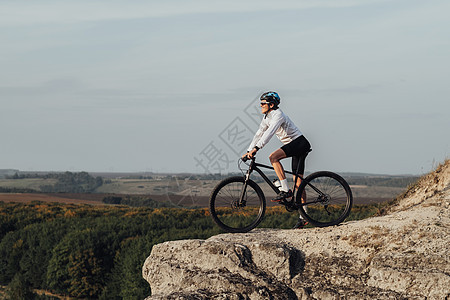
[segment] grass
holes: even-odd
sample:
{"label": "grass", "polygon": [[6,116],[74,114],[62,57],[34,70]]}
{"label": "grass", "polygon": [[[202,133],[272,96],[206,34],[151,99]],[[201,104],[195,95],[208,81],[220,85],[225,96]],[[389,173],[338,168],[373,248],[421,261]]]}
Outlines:
{"label": "grass", "polygon": [[32,178],[27,178],[23,179],[1,179],[0,182],[0,187],[10,188],[27,189],[31,189],[39,191],[40,190],[40,186],[45,185],[52,185],[56,183],[57,181],[58,180],[54,179]]}
{"label": "grass", "polygon": [[[439,181],[440,173],[446,169],[450,163],[450,159],[446,159],[445,161],[437,166],[436,169],[426,174],[421,177],[415,182],[409,185],[404,192],[399,195],[390,201],[386,203],[381,207],[380,206],[380,211],[379,215],[384,215],[388,213],[393,208],[399,205],[402,200],[407,198],[411,196],[419,190],[424,188],[429,189],[433,189]],[[435,194],[439,191],[435,190],[434,189],[433,193]]]}
{"label": "grass", "polygon": [[385,242],[383,238],[388,235],[389,231],[388,229],[383,227],[377,226],[369,226],[369,231],[355,232],[347,236],[342,237],[342,240],[348,240],[349,244],[355,247],[366,248],[371,248],[375,250],[379,250],[384,246]]}

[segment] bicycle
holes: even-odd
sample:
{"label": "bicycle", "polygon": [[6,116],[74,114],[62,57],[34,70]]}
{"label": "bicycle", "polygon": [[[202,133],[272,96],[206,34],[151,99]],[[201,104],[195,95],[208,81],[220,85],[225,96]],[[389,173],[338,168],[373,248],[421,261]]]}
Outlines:
{"label": "bicycle", "polygon": [[[231,233],[245,233],[257,227],[264,218],[266,207],[265,195],[259,185],[249,177],[255,170],[276,194],[280,190],[263,172],[260,168],[275,169],[271,166],[257,163],[253,157],[244,176],[236,176],[227,178],[218,183],[211,194],[209,211],[215,223],[224,230]],[[293,198],[279,202],[290,212],[298,210],[305,220],[314,226],[323,227],[337,225],[347,218],[351,210],[353,199],[351,190],[347,182],[338,174],[328,171],[319,171],[311,174],[304,178],[296,173],[284,171],[295,176],[294,184],[300,177],[301,183],[296,193],[296,184],[293,188]],[[240,164],[249,160],[245,159],[239,159],[238,166],[241,170]]]}

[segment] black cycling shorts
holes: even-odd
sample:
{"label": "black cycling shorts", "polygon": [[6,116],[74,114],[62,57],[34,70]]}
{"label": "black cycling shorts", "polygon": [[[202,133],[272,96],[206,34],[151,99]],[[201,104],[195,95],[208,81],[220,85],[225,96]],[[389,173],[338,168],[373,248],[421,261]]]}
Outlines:
{"label": "black cycling shorts", "polygon": [[295,174],[298,166],[298,174],[303,175],[305,167],[305,161],[306,157],[311,150],[311,146],[308,140],[302,135],[291,142],[281,147],[281,148],[285,153],[287,157],[292,157],[292,172]]}

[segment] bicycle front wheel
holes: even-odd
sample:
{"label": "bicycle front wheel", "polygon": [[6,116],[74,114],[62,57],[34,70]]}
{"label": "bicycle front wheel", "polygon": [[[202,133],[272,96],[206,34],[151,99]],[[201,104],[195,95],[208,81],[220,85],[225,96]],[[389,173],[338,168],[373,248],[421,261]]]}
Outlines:
{"label": "bicycle front wheel", "polygon": [[248,180],[246,185],[244,177],[230,177],[220,182],[213,191],[210,198],[210,213],[216,224],[224,230],[231,233],[247,232],[258,226],[264,216],[266,205],[264,194],[259,186],[253,180]]}
{"label": "bicycle front wheel", "polygon": [[296,198],[299,204],[299,212],[304,218],[314,226],[323,227],[337,225],[346,219],[350,212],[353,200],[351,189],[345,180],[337,174],[326,171],[321,171],[312,174],[306,177],[299,188]]}

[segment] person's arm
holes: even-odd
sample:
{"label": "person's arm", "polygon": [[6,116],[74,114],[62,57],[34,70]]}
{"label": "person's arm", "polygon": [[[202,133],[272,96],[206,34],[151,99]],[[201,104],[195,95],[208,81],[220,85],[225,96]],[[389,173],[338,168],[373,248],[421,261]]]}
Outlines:
{"label": "person's arm", "polygon": [[268,127],[267,126],[263,120],[260,125],[258,131],[256,132],[254,137],[247,150],[248,152],[252,151],[255,147],[256,145],[264,134],[264,133]]}
{"label": "person's arm", "polygon": [[260,124],[259,128],[254,137],[248,148],[247,153],[245,153],[242,157],[242,158],[246,157],[248,158],[252,158],[256,153],[259,149],[256,145],[256,144],[260,139],[263,135],[265,131],[268,127],[265,123],[264,119],[263,119]]}
{"label": "person's arm", "polygon": [[270,122],[267,128],[263,133],[259,140],[256,142],[254,146],[258,147],[258,150],[262,148],[269,142],[272,137],[276,132],[282,125],[284,121],[283,115],[281,114],[277,114]]}

